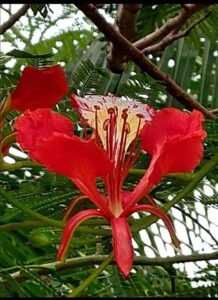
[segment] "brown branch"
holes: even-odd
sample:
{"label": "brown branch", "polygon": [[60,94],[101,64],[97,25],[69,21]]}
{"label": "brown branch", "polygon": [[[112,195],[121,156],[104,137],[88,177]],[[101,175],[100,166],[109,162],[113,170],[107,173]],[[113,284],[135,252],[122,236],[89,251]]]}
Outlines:
{"label": "brown branch", "polygon": [[208,17],[211,13],[211,11],[205,14],[205,15],[194,22],[185,30],[176,34],[172,34],[174,33],[172,32],[168,35],[159,43],[148,47],[143,50],[144,54],[154,54],[156,55],[162,51],[169,45],[173,43],[174,41],[186,36],[200,23]]}
{"label": "brown branch", "polygon": [[123,36],[111,26],[92,4],[75,4],[99,29],[108,39],[111,42],[124,51],[141,69],[153,78],[158,81],[163,85],[166,86],[166,90],[182,104],[188,109],[191,110],[196,109],[202,112],[207,118],[213,119],[216,117],[199,103],[193,100],[191,96],[184,91],[174,80],[169,77],[169,75],[160,70],[140,51],[135,47]]}
{"label": "brown branch", "polygon": [[[137,18],[140,12],[141,7],[142,9],[142,4],[119,4],[118,6],[117,15],[114,27],[117,30],[130,41],[133,39],[136,34],[137,30],[136,25]],[[114,72],[117,73],[122,72],[125,66],[125,63],[126,59],[125,54],[120,48],[115,45],[111,43],[110,45],[109,52],[107,56],[107,64],[109,68],[110,69]]]}
{"label": "brown branch", "polygon": [[211,113],[216,114],[218,113],[218,108],[216,108],[209,110]]}
{"label": "brown branch", "polygon": [[25,13],[26,15],[27,10],[30,8],[30,4],[24,4],[17,12],[11,15],[7,21],[0,26],[0,34],[2,34],[4,33],[14,25]]}
{"label": "brown branch", "polygon": [[104,8],[105,4],[99,4],[101,3],[97,4],[94,4],[96,8],[100,9]]}
{"label": "brown branch", "polygon": [[142,50],[154,44],[159,42],[174,30],[177,29],[177,31],[179,30],[192,15],[209,6],[211,4],[189,4],[191,5],[186,5],[186,8],[182,8],[179,13],[179,14],[172,18],[167,21],[166,22],[163,26],[155,30],[155,31],[143,38],[134,43],[134,44],[138,49]]}

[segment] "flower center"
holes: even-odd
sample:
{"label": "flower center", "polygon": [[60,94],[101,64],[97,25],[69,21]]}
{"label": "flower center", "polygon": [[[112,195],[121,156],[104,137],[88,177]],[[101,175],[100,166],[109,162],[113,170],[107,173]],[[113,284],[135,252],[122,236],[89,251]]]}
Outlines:
{"label": "flower center", "polygon": [[72,104],[82,116],[84,120],[87,120],[87,124],[94,129],[94,137],[97,144],[106,150],[110,159],[114,161],[114,167],[112,172],[103,178],[104,183],[108,194],[108,205],[114,216],[119,216],[123,210],[121,198],[121,187],[127,175],[129,170],[135,162],[141,149],[138,145],[138,135],[144,125],[144,123],[151,120],[155,113],[154,109],[148,105],[134,100],[125,100],[108,93],[108,96],[103,96],[95,95],[82,98],[74,95],[72,98]]}
{"label": "flower center", "polygon": [[[121,199],[121,187],[126,177],[129,170],[136,160],[140,151],[140,147],[135,151],[137,144],[137,138],[139,134],[141,127],[141,120],[144,116],[140,114],[133,115],[132,119],[128,108],[125,108],[120,111],[118,107],[114,106],[107,109],[108,116],[105,120],[103,124],[103,129],[105,133],[105,149],[107,152],[110,159],[114,160],[115,164],[114,170],[108,175],[104,179],[105,185],[108,193],[109,199],[109,207],[115,216],[119,216],[123,211]],[[98,130],[98,112],[99,108],[95,107],[96,125],[95,135],[96,141],[99,141]],[[130,130],[133,129],[134,133]],[[129,120],[133,122],[131,124]],[[128,148],[129,152],[127,153]]]}

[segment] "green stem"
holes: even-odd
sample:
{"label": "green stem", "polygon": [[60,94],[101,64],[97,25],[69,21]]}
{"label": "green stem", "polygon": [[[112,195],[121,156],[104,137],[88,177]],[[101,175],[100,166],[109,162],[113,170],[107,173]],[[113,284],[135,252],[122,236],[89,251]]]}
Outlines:
{"label": "green stem", "polygon": [[107,266],[112,261],[113,257],[113,253],[112,251],[109,255],[100,265],[92,274],[83,281],[82,282],[74,291],[74,292],[66,296],[69,297],[75,297],[82,291],[98,276]]}
{"label": "green stem", "polygon": [[25,228],[40,227],[44,227],[48,226],[48,223],[47,223],[40,221],[26,221],[22,222],[19,222],[13,223],[2,225],[0,227],[0,232],[3,231],[17,230],[19,228]]}
{"label": "green stem", "polygon": [[16,140],[17,132],[11,132],[5,136],[1,141],[1,149],[4,147],[8,146],[16,142]]}
{"label": "green stem", "polygon": [[[218,153],[211,158],[211,160],[206,163],[199,171],[195,173],[191,182],[184,187],[180,193],[176,195],[173,199],[162,206],[161,209],[166,212],[167,212],[177,203],[181,200],[195,188],[205,175],[215,167],[218,162]],[[153,215],[137,220],[136,220],[131,228],[133,233],[141,229],[149,227],[152,224],[159,219],[159,218]]]}
{"label": "green stem", "polygon": [[5,161],[2,165],[1,163],[0,170],[1,171],[10,171],[18,169],[24,167],[36,167],[41,165],[33,161],[29,160],[24,160],[26,161],[19,161],[15,163],[11,164],[5,163]]}
{"label": "green stem", "polygon": [[[64,227],[64,223],[63,222],[54,220],[55,221],[60,223],[58,224],[51,224],[50,220],[53,220],[53,219],[48,218],[49,220],[49,222],[41,221],[35,221],[33,220],[21,222],[17,222],[9,224],[1,225],[0,228],[0,232],[5,231],[16,230],[20,228],[24,228],[45,227],[54,226],[54,225],[59,227],[62,228]],[[87,226],[83,225],[85,226],[79,226],[76,230],[77,232],[84,233],[92,234],[104,236],[111,237],[112,233],[110,228],[106,229],[95,228],[91,228]]]}
{"label": "green stem", "polygon": [[[170,173],[165,176],[167,177],[175,178],[185,181],[191,181],[193,179],[194,175],[193,173]],[[134,168],[129,170],[129,174],[136,175],[144,175],[146,171],[146,169],[136,169]]]}
{"label": "green stem", "polygon": [[39,213],[29,208],[22,203],[11,197],[4,189],[0,187],[0,194],[6,201],[19,209],[25,213],[26,213],[34,218],[42,221],[52,226],[64,227],[63,226],[63,222],[61,221],[55,220],[42,215]]}

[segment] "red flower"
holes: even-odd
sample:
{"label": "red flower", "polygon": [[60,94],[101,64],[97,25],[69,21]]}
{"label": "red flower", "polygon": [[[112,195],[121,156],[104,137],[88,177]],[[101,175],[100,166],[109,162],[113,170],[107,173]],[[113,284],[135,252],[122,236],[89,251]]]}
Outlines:
{"label": "red flower", "polygon": [[[83,140],[72,133],[72,127],[67,119],[47,109],[39,109],[34,112],[27,111],[16,120],[14,127],[18,132],[17,139],[23,149],[28,150],[31,157],[53,171],[69,177],[82,192],[86,196],[96,205],[97,209],[90,209],[79,212],[68,221],[64,229],[60,248],[58,254],[59,260],[64,257],[74,231],[81,222],[91,217],[100,217],[105,218],[111,223],[115,258],[118,266],[123,275],[127,277],[131,269],[133,261],[133,248],[131,240],[131,233],[127,218],[131,214],[138,211],[145,211],[155,214],[163,220],[170,233],[175,245],[179,246],[179,242],[169,219],[166,214],[153,203],[146,205],[137,203],[155,184],[159,183],[162,177],[170,172],[179,172],[190,171],[196,167],[201,160],[203,151],[202,141],[206,135],[201,126],[203,119],[201,112],[194,111],[190,114],[172,108],[164,109],[157,113],[151,107],[132,100],[123,100],[110,94],[106,96],[90,96],[84,99],[71,95],[72,104],[80,113],[84,123],[94,128],[92,138]],[[151,156],[151,162],[148,169],[136,188],[132,191],[122,191],[122,185],[130,169],[135,162],[142,149],[147,151]],[[96,185],[96,180],[100,176],[105,184],[106,194],[104,195],[99,192]],[[142,140],[139,146],[138,140]],[[70,204],[70,210],[74,206]]]}
{"label": "red flower", "polygon": [[68,88],[64,73],[59,65],[55,65],[50,67],[47,67],[41,70],[33,67],[27,67],[24,69],[17,86],[15,90],[11,96],[11,110],[18,109],[16,110],[24,111],[27,109],[34,110],[38,108],[43,108],[52,107],[57,104],[62,97],[66,95]]}

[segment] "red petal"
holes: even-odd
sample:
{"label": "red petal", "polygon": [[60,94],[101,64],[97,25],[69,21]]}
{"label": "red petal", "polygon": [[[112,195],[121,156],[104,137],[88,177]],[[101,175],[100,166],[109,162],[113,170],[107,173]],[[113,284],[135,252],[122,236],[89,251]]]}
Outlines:
{"label": "red petal", "polygon": [[152,155],[154,154],[158,145],[163,143],[170,138],[179,136],[183,137],[190,136],[195,133],[199,138],[199,140],[203,140],[206,136],[206,132],[202,128],[202,123],[204,119],[202,113],[194,109],[191,114],[183,112],[177,109],[173,108],[164,108],[157,113],[149,124],[147,122],[141,132],[142,144],[142,148]]}
{"label": "red petal", "polygon": [[107,200],[98,191],[96,187],[96,178],[102,176],[107,175],[113,168],[113,163],[109,158],[106,151],[98,146],[93,140],[81,140],[79,137],[75,136],[70,137],[64,134],[54,133],[49,139],[38,139],[36,146],[36,156],[38,161],[49,169],[62,175],[69,177],[86,196],[109,216],[111,216],[111,212],[107,206]]}
{"label": "red petal", "polygon": [[162,177],[168,173],[181,172],[188,172],[193,170],[199,163],[203,155],[203,149],[202,140],[206,137],[206,133],[202,128],[203,116],[201,112],[195,110],[190,114],[181,111],[173,108],[166,108],[157,113],[150,123],[145,125],[141,133],[142,141],[142,148],[152,155],[152,159],[148,170],[145,176],[148,180],[155,184],[159,183]]}
{"label": "red petal", "polygon": [[150,164],[146,174],[147,179],[152,183],[157,184],[161,181],[162,177],[169,173],[184,172],[188,172],[193,170],[200,162],[202,158],[203,154],[203,146],[199,136],[183,137],[173,137],[158,147],[155,154],[153,156]]}
{"label": "red petal", "polygon": [[82,211],[78,213],[69,220],[65,226],[64,229],[62,236],[61,244],[57,255],[58,259],[62,261],[63,257],[67,250],[74,232],[78,226],[79,225],[84,221],[89,218],[94,217],[100,217],[104,218],[104,214],[101,212],[94,209],[90,209],[88,210]]}
{"label": "red petal", "polygon": [[158,208],[151,205],[136,205],[131,209],[130,214],[135,213],[133,212],[143,211],[147,211],[152,213],[156,215],[162,219],[166,226],[171,236],[173,242],[176,247],[178,247],[179,246],[181,242],[178,239],[175,232],[171,222],[167,215],[162,211]]}
{"label": "red petal", "polygon": [[63,116],[56,112],[51,111],[50,109],[37,109],[36,111],[32,111],[26,110],[23,115],[17,118],[14,124],[14,129],[18,130],[17,139],[22,149],[29,151],[29,154],[32,159],[37,160],[37,153],[36,142],[38,138],[47,138],[51,136],[53,132],[65,133],[67,135],[71,136],[73,133],[73,123],[67,118]]}
{"label": "red petal", "polygon": [[36,146],[37,155],[37,159],[49,169],[53,171],[72,178],[77,178],[81,180],[85,183],[90,181],[94,182],[97,177],[105,175],[111,170],[113,165],[112,161],[108,157],[106,151],[98,146],[96,144],[93,140],[83,140],[76,136],[72,136],[70,137],[64,134],[54,133],[50,138],[46,139],[38,139]]}
{"label": "red petal", "polygon": [[186,113],[174,108],[164,108],[156,114],[150,123],[145,124],[141,132],[142,143],[141,144],[144,150],[151,154],[152,158],[148,169],[132,193],[126,208],[129,211],[133,205],[137,202],[151,189],[154,184],[157,184],[161,181],[162,177],[169,173],[182,172],[188,172],[193,170],[201,161],[203,154],[203,149],[202,140],[206,137],[206,133],[202,128],[203,116],[201,112],[195,110],[190,114]]}
{"label": "red petal", "polygon": [[27,109],[34,110],[38,108],[45,108],[52,107],[57,104],[62,97],[65,96],[68,91],[68,86],[66,81],[64,72],[59,65],[54,65],[56,66],[47,67],[42,70],[39,70],[33,67],[26,67],[23,72],[21,76],[17,86],[15,90],[11,96],[12,103],[11,104],[11,110],[16,109],[21,111],[25,111]]}
{"label": "red petal", "polygon": [[125,217],[121,218],[117,218],[112,218],[111,221],[112,229],[113,243],[114,253],[115,259],[119,269],[124,276],[127,277],[132,267],[134,255],[132,243],[131,238],[131,232],[126,218]]}

